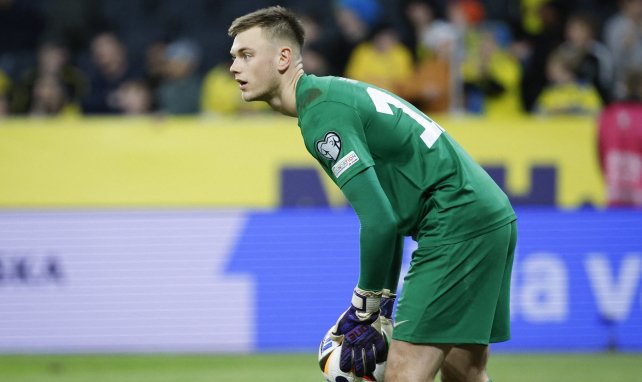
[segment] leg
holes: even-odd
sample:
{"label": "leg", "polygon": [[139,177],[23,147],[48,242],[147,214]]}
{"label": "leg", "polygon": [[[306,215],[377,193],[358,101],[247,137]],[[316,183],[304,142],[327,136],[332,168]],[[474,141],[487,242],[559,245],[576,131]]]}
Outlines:
{"label": "leg", "polygon": [[387,360],[384,380],[387,382],[432,382],[448,353],[451,347],[450,345],[419,345],[393,339]]}
{"label": "leg", "polygon": [[486,382],[489,380],[486,369],[489,353],[489,349],[487,345],[459,345],[453,347],[446,357],[441,368],[441,378],[443,382],[451,382],[455,381],[468,382]]}
{"label": "leg", "polygon": [[[513,223],[463,242],[435,247],[419,247],[413,256],[397,306],[392,344],[386,368],[386,382],[432,382],[437,374],[442,369],[444,381],[487,381],[486,370],[486,361],[488,357],[488,343],[506,341],[510,338],[509,311],[510,272],[516,236]],[[450,343],[441,345],[436,343]]]}

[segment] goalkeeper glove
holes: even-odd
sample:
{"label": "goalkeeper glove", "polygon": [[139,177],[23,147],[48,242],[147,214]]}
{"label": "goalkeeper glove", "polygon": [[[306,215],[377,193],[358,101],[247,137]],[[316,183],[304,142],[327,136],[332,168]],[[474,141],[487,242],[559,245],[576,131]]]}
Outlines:
{"label": "goalkeeper glove", "polygon": [[362,377],[373,372],[377,364],[385,361],[387,357],[387,347],[381,331],[380,312],[379,307],[382,293],[367,291],[355,288],[351,305],[339,318],[333,329],[333,334],[337,337],[343,337],[340,361],[340,369],[346,373],[354,369],[355,376]]}

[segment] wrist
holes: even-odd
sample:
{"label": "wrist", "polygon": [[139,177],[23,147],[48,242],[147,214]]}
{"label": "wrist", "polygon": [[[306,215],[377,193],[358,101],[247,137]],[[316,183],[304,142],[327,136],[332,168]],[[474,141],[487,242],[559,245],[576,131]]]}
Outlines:
{"label": "wrist", "polygon": [[357,313],[369,315],[378,311],[379,310],[382,297],[382,291],[368,291],[355,287],[352,298],[352,305],[357,311]]}

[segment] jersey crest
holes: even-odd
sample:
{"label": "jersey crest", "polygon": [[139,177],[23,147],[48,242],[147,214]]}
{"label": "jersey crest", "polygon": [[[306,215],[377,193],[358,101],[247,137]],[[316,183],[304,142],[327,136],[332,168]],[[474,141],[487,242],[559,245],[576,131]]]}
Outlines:
{"label": "jersey crest", "polygon": [[325,135],[324,140],[320,140],[316,142],[316,148],[319,153],[325,158],[334,161],[336,161],[339,155],[341,148],[341,140],[339,136],[334,132],[329,132]]}

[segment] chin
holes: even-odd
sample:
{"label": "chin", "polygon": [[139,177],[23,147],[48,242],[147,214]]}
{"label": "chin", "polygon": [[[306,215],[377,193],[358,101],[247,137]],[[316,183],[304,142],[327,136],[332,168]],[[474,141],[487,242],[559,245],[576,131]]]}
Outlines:
{"label": "chin", "polygon": [[243,92],[242,94],[242,98],[245,102],[249,102],[256,101],[259,99],[256,96],[246,92]]}
{"label": "chin", "polygon": [[264,101],[267,102],[268,97],[267,97],[263,94],[251,93],[245,92],[243,93],[242,94],[242,99],[246,102],[260,101]]}

